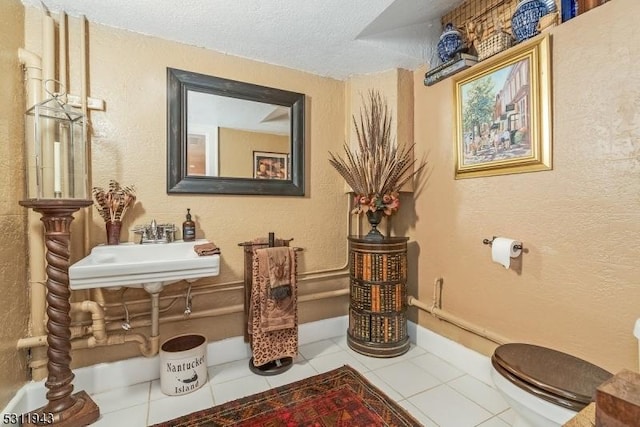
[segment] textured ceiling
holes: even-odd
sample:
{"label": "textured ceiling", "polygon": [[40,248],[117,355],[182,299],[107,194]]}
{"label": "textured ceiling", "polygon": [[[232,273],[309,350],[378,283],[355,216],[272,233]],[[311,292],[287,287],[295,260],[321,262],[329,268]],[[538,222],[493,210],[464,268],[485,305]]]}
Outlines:
{"label": "textured ceiling", "polygon": [[352,75],[373,73],[395,68],[414,69],[433,58],[434,47],[441,32],[439,17],[459,4],[460,0],[183,0],[23,0],[23,4],[39,8],[43,5],[52,13],[63,11],[72,16],[84,15],[92,22],[193,45],[259,61],[283,66],[337,79],[344,79]]}

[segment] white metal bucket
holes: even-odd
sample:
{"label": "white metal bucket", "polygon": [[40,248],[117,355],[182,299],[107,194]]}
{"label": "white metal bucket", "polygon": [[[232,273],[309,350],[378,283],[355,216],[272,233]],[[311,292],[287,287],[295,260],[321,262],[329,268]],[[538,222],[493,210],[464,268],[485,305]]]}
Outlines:
{"label": "white metal bucket", "polygon": [[186,334],[173,337],[164,342],[161,346],[159,354],[160,356],[160,378],[161,390],[165,395],[174,396],[187,394],[196,390],[203,386],[207,381],[207,361],[206,350],[207,340],[203,335],[195,334]]}

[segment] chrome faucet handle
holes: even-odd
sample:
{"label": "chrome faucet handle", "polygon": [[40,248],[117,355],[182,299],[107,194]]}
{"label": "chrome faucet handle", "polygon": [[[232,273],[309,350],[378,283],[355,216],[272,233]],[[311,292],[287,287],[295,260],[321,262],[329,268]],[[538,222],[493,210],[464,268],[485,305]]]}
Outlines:
{"label": "chrome faucet handle", "polygon": [[175,241],[175,234],[176,228],[175,224],[158,224],[154,218],[150,224],[138,225],[133,228],[133,232],[140,235],[140,244],[153,243],[169,243]]}
{"label": "chrome faucet handle", "polygon": [[168,243],[172,242],[174,240],[173,238],[174,232],[172,228],[166,227],[165,227],[163,231],[164,231],[164,235],[163,237],[166,241]]}
{"label": "chrome faucet handle", "polygon": [[153,219],[150,226],[151,228],[151,236],[153,239],[157,239],[157,224],[155,219]]}

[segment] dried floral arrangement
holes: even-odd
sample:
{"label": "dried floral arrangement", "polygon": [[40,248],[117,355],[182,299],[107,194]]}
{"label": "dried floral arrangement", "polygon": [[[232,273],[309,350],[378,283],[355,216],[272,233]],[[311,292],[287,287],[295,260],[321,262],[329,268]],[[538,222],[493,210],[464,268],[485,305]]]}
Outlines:
{"label": "dried floral arrangement", "polygon": [[414,169],[415,161],[412,154],[415,144],[406,144],[399,148],[391,134],[392,115],[386,101],[379,92],[370,90],[366,99],[362,98],[364,105],[360,113],[359,121],[354,115],[353,120],[358,144],[353,151],[344,143],[345,157],[340,157],[330,152],[329,162],[340,174],[355,193],[355,207],[351,213],[358,213],[373,211],[382,211],[386,215],[391,215],[399,209],[398,193],[404,184],[411,179],[427,165],[424,161]]}
{"label": "dried floral arrangement", "polygon": [[127,210],[135,204],[136,198],[135,190],[133,186],[121,186],[116,180],[110,180],[107,192],[102,187],[93,187],[92,191],[94,202],[99,213],[105,222],[121,222]]}

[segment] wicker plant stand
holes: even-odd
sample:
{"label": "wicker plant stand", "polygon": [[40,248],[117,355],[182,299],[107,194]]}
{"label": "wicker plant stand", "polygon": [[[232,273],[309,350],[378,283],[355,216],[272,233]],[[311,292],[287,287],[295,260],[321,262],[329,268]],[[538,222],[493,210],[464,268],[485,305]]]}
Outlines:
{"label": "wicker plant stand", "polygon": [[347,333],[347,341],[350,348],[364,355],[383,358],[399,356],[408,351],[410,345],[407,330],[406,312],[407,245],[408,237],[392,237],[377,241],[368,240],[360,236],[349,236],[350,264],[350,292],[349,325]]}

